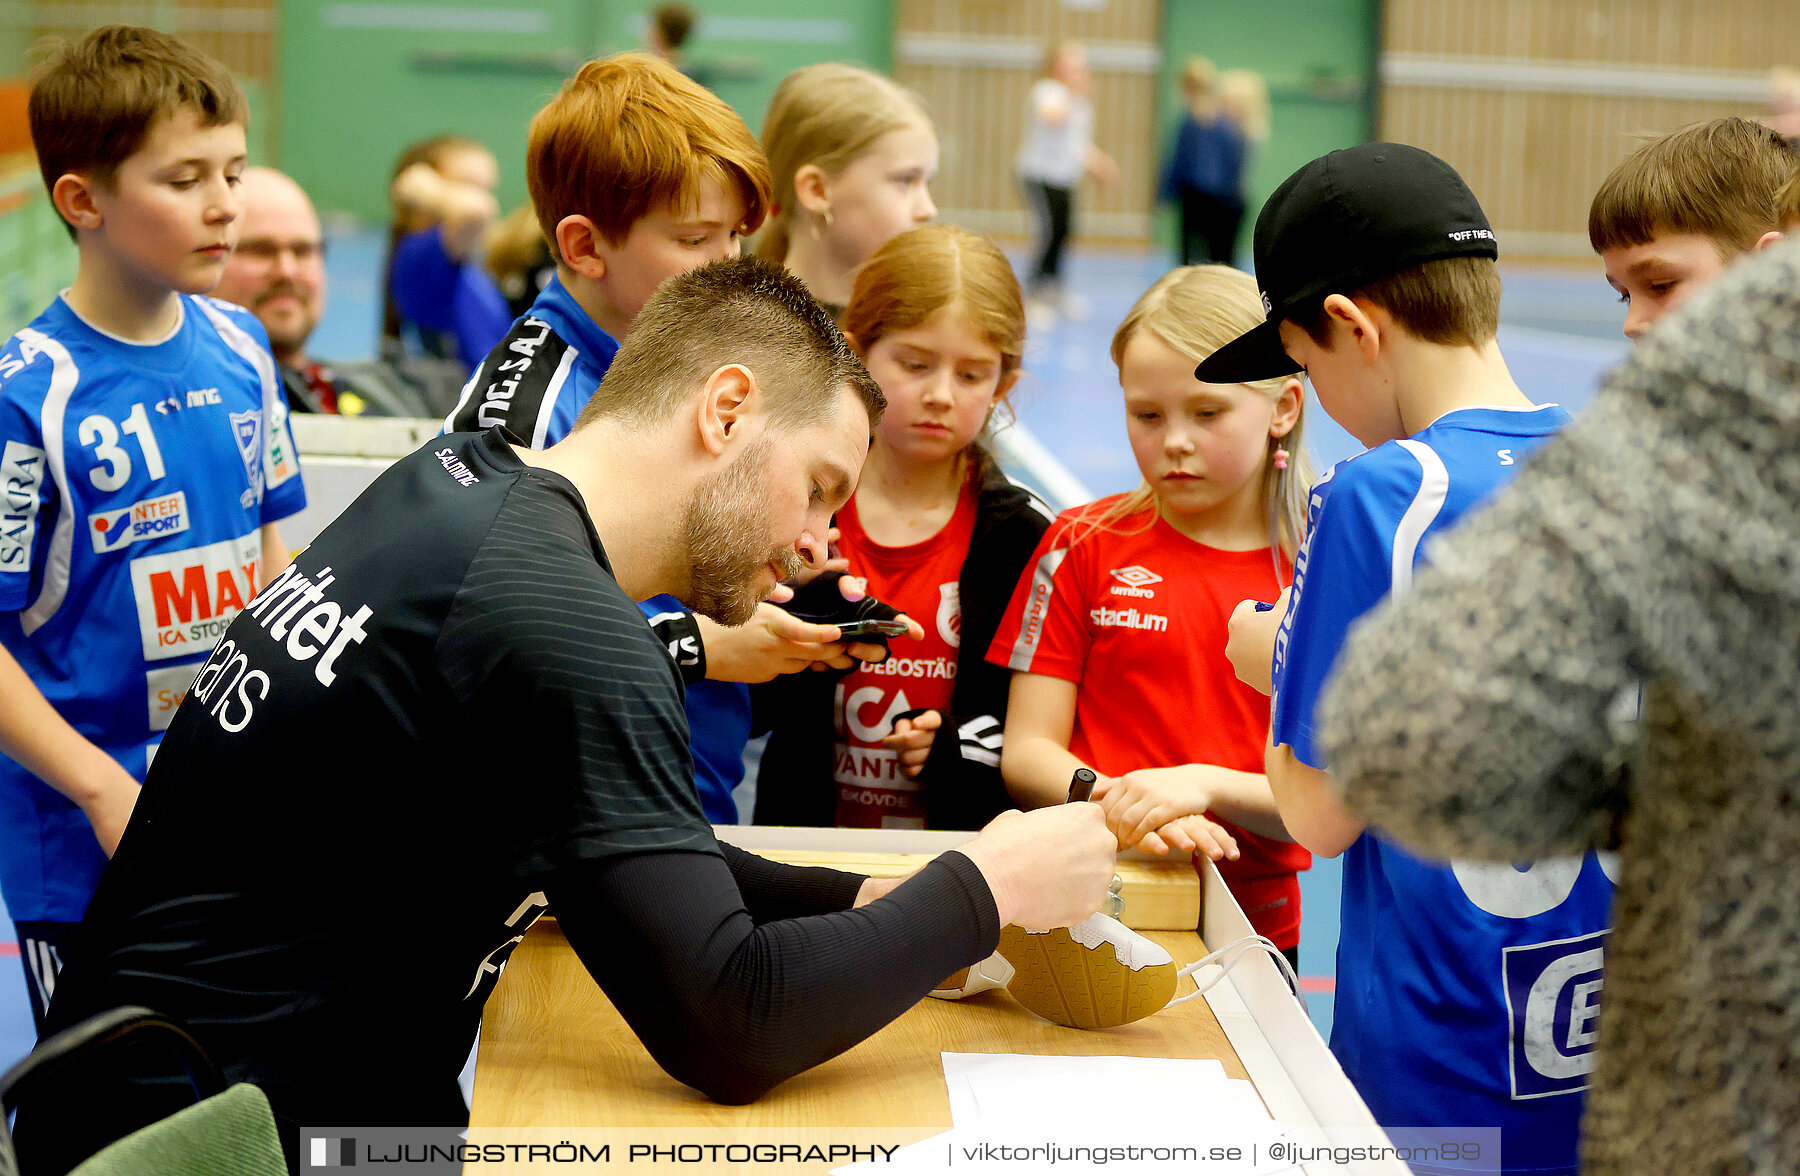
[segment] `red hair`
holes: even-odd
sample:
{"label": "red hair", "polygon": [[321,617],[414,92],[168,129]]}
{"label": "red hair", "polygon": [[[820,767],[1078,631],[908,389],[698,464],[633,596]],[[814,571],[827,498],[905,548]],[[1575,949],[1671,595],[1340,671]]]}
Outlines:
{"label": "red hair", "polygon": [[527,183],[545,237],[554,243],[557,225],[572,214],[589,217],[603,237],[615,245],[622,243],[633,225],[657,208],[687,206],[697,199],[701,183],[710,179],[737,190],[747,210],[743,231],[752,232],[766,216],[771,192],[769,168],[760,146],[731,106],[660,59],[643,53],[627,53],[586,63],[530,123],[527,148]]}

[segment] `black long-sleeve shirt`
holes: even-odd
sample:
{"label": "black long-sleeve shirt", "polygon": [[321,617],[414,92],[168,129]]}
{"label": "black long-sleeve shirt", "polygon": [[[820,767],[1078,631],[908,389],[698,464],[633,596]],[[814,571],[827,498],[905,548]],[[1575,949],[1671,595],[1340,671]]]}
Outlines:
{"label": "black long-sleeve shirt", "polygon": [[262,1085],[287,1131],[291,1159],[297,1125],[457,1124],[467,1117],[456,1083],[488,992],[529,923],[551,905],[580,956],[663,1067],[717,1099],[742,1102],[876,1031],[950,973],[993,950],[999,931],[993,896],[968,858],[950,853],[886,899],[848,911],[862,878],[777,865],[716,843],[692,788],[680,678],[671,658],[617,583],[575,488],[559,476],[524,465],[498,431],[442,437],[389,470],[235,620],[194,682],[163,743],[119,851],[107,870],[50,1012],[53,1029],[122,1003],[146,1004],[186,1022],[229,1077]]}

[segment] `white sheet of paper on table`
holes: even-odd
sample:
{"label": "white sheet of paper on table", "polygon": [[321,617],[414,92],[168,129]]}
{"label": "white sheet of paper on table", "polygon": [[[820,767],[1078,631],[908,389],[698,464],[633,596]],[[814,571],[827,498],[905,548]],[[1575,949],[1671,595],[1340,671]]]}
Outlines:
{"label": "white sheet of paper on table", "polygon": [[[1272,1120],[1249,1082],[1227,1078],[1218,1060],[1196,1059],[946,1053],[942,1055],[954,1130],[900,1149],[879,1166],[887,1174],[955,1168],[972,1176],[989,1167],[1021,1176],[1041,1166],[1017,1161],[982,1163],[981,1147],[1002,1142],[1015,1148],[1051,1144],[1061,1147],[1161,1146],[1204,1147],[1216,1143],[1242,1144],[1246,1161],[1219,1169],[1233,1176],[1268,1176],[1293,1169],[1293,1165],[1268,1159],[1268,1144],[1288,1138],[1289,1128]],[[1170,1173],[1170,1163],[1115,1160],[1105,1165],[1112,1171]],[[874,1164],[856,1164],[835,1171],[858,1176],[875,1170]],[[1247,1159],[1254,1146],[1258,1162]]]}
{"label": "white sheet of paper on table", "polygon": [[[989,1055],[945,1052],[942,1056],[954,1127],[973,1128],[984,1126],[1068,1128],[1070,1106],[1100,1102],[1132,1108],[1133,1118],[1152,1122],[1165,1116],[1189,1120],[1214,1098],[1229,1099],[1235,1122],[1245,1113],[1241,1092],[1230,1088],[1221,1062],[1210,1059],[1182,1059],[1099,1056]],[[1248,1091],[1260,1118],[1269,1117],[1252,1091]]]}

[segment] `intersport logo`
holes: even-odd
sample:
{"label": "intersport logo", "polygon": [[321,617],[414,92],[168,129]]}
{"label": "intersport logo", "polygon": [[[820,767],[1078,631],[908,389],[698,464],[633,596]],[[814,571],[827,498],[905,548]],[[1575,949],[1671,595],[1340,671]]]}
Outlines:
{"label": "intersport logo", "polygon": [[119,550],[140,540],[185,532],[189,527],[189,517],[184,492],[178,491],[172,494],[141,500],[129,506],[88,515],[88,528],[95,552],[101,554]]}

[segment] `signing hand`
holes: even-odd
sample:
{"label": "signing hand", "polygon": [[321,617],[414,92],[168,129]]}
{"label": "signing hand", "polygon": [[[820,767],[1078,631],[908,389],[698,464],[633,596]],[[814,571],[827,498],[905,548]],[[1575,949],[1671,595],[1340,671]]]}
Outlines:
{"label": "signing hand", "polygon": [[1098,911],[1115,869],[1113,840],[1096,805],[1080,803],[1056,805],[1024,813],[1014,810],[1000,814],[972,840],[957,848],[977,866],[990,888],[1002,925],[1017,924],[1040,929],[1069,926]]}

